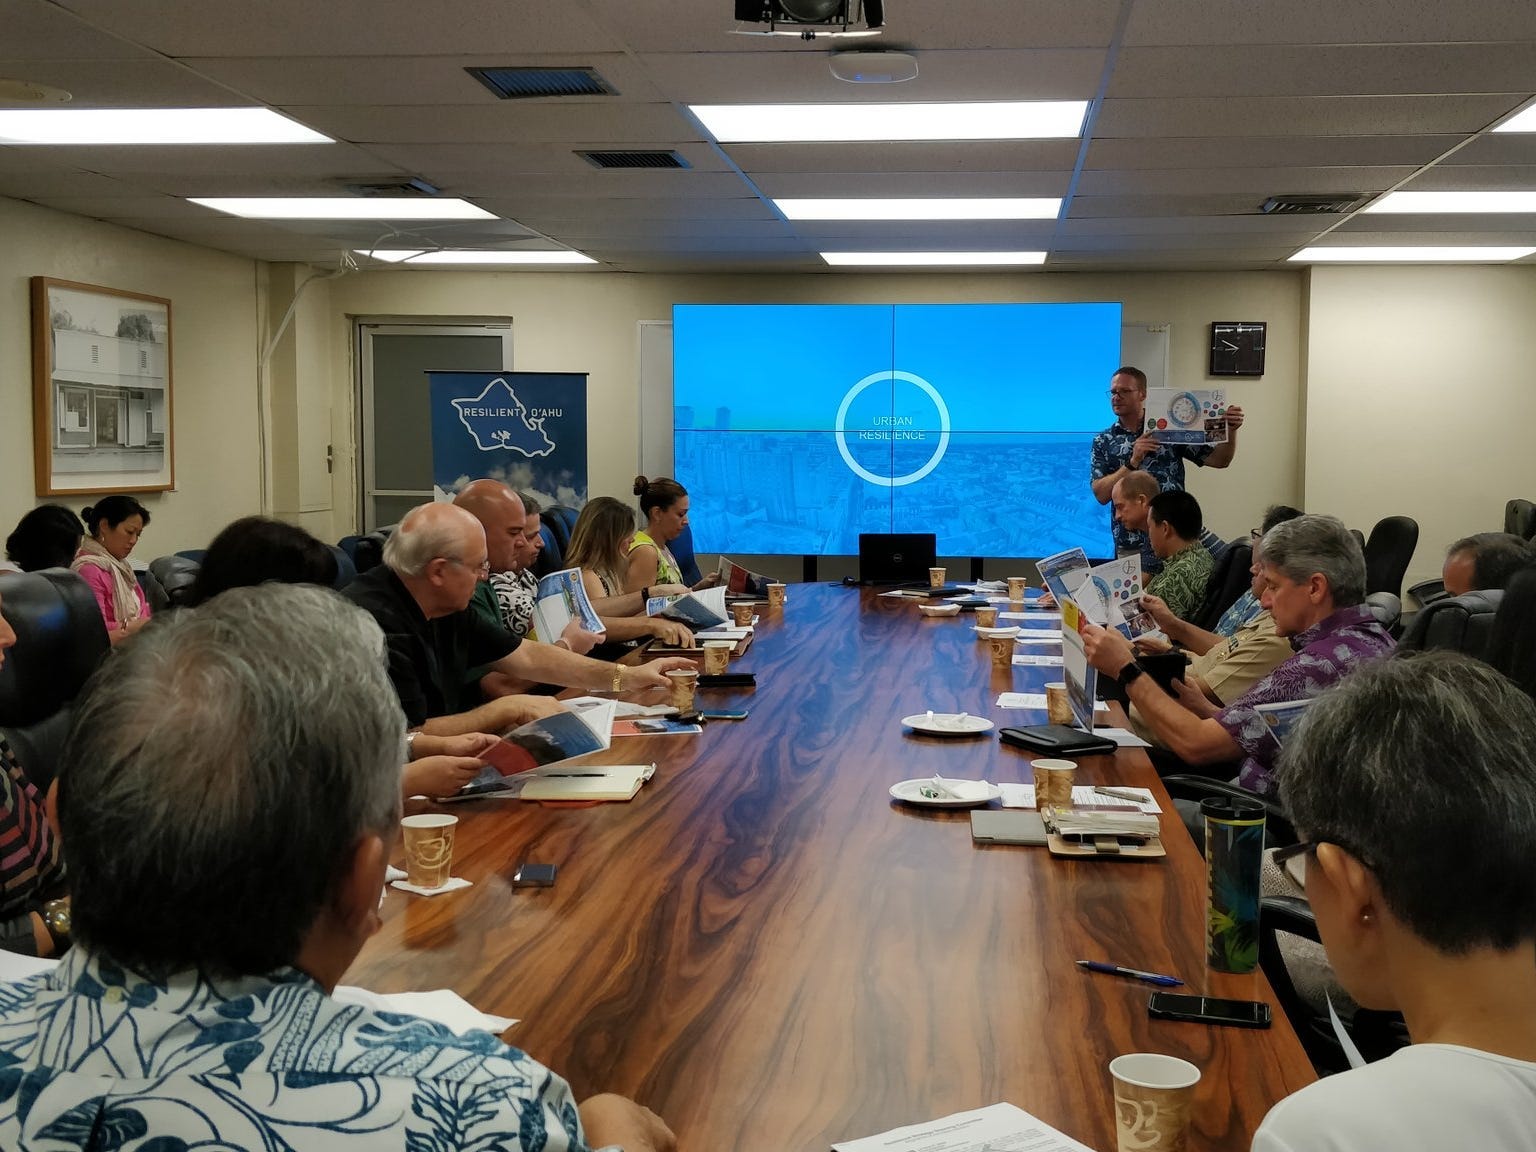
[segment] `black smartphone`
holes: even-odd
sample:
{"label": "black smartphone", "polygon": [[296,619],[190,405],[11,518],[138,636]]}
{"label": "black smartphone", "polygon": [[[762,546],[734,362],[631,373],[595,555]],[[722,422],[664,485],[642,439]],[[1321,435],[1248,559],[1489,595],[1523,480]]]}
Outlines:
{"label": "black smartphone", "polygon": [[699,687],[711,688],[726,687],[755,687],[755,675],[751,673],[726,673],[715,675],[701,675],[698,679],[697,683]]}
{"label": "black smartphone", "polygon": [[524,863],[518,867],[512,876],[513,887],[548,887],[554,885],[557,866],[552,864]]}
{"label": "black smartphone", "polygon": [[1202,996],[1158,992],[1151,995],[1148,1002],[1149,1016],[1156,1018],[1250,1028],[1269,1028],[1271,1024],[1271,1008],[1269,1004],[1256,1001],[1222,999]]}
{"label": "black smartphone", "polygon": [[721,720],[734,721],[745,720],[749,713],[745,710],[701,710],[696,715],[705,720]]}

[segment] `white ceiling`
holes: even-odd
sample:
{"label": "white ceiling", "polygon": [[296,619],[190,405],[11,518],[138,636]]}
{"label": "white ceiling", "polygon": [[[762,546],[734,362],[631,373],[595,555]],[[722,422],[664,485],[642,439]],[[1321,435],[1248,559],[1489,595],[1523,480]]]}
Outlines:
{"label": "white ceiling", "polygon": [[[386,235],[383,223],[243,222],[185,202],[187,196],[336,194],[344,181],[418,177],[504,217],[503,221],[408,226],[407,245],[574,246],[614,270],[822,271],[819,249],[1047,248],[1047,269],[1274,268],[1304,244],[1474,243],[1536,245],[1536,216],[1261,216],[1267,196],[1416,190],[1536,188],[1536,134],[1487,136],[1487,128],[1536,96],[1536,0],[886,0],[887,32],[869,44],[913,52],[921,75],[904,85],[852,86],[832,79],[824,59],[836,42],[731,35],[733,0],[456,0],[450,6],[409,0],[246,0],[0,0],[0,75],[69,89],[77,107],[268,105],[340,142],[312,146],[0,148],[0,194],[253,257],[327,264]],[[687,103],[983,100],[1076,99],[1095,101],[1083,141],[716,146],[686,112]],[[930,224],[784,222],[767,196],[1065,196],[1059,220]],[[618,95],[499,102],[463,69],[499,65],[595,66]],[[686,171],[595,171],[575,149],[676,148],[692,166]]]}

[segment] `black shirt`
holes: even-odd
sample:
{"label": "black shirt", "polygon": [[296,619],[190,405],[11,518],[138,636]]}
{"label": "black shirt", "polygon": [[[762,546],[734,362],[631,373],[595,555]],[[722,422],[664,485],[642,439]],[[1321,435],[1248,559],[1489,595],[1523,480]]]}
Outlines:
{"label": "black shirt", "polygon": [[342,594],[372,614],[386,635],[390,676],[410,727],[417,727],[431,718],[466,711],[481,704],[476,685],[465,683],[467,669],[497,661],[517,648],[520,640],[508,630],[489,623],[468,609],[428,621],[408,589],[390,568],[381,565],[358,576]]}

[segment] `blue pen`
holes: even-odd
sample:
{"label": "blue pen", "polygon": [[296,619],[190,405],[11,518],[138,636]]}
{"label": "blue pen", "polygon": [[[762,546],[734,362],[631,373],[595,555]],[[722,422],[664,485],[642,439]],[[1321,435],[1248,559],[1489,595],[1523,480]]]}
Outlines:
{"label": "blue pen", "polygon": [[1184,982],[1176,977],[1129,968],[1109,963],[1087,960],[1077,960],[1076,965],[1091,971],[1130,977],[1148,983],[1165,987],[1182,986]]}

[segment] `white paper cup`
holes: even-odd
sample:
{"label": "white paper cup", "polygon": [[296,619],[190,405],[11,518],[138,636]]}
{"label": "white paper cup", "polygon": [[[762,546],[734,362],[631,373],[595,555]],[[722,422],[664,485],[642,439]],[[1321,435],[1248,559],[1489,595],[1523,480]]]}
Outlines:
{"label": "white paper cup", "polygon": [[1113,1083],[1119,1152],[1186,1152],[1195,1086],[1201,1078],[1200,1068],[1187,1061],[1163,1054],[1133,1053],[1117,1057],[1108,1064]]}

